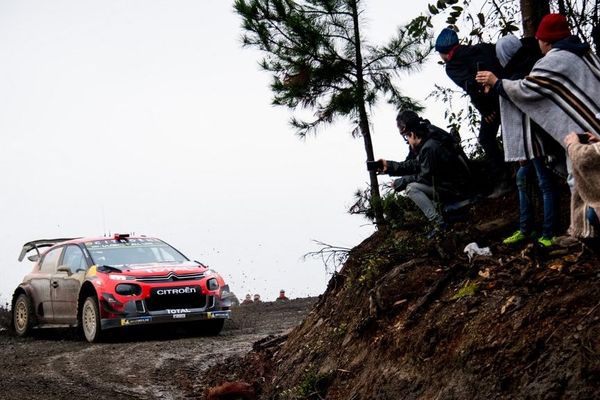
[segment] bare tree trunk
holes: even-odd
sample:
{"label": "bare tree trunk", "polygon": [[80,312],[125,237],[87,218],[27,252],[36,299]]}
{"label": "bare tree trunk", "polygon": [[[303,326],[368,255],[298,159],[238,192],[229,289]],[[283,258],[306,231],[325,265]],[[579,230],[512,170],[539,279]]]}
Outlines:
{"label": "bare tree trunk", "polygon": [[534,37],[539,24],[544,15],[550,13],[549,1],[529,0],[520,0],[522,20],[524,36],[527,37]]}
{"label": "bare tree trunk", "polygon": [[[363,74],[363,61],[361,49],[361,44],[359,28],[358,1],[352,1],[350,5],[352,9],[354,30],[354,37],[356,53],[357,81],[357,105],[359,113],[359,127],[363,138],[368,161],[374,161],[374,155],[368,119],[365,104],[365,86]],[[376,171],[369,171],[371,191],[371,205],[374,209],[375,217],[375,221],[378,227],[382,227],[385,223],[384,221],[377,176]]]}
{"label": "bare tree trunk", "polygon": [[600,27],[599,23],[598,12],[600,6],[598,0],[596,0],[594,10],[593,27],[591,33],[592,39],[593,41],[596,54],[600,54]]}
{"label": "bare tree trunk", "polygon": [[558,0],[559,13],[563,15],[566,15],[567,13],[566,5],[564,0]]}

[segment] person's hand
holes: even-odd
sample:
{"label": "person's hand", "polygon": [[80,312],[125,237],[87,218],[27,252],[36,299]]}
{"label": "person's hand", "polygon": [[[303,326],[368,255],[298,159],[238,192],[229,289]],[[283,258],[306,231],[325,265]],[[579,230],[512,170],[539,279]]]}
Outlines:
{"label": "person's hand", "polygon": [[493,111],[493,112],[483,117],[484,121],[489,124],[493,123],[497,116],[497,115],[496,111]]}
{"label": "person's hand", "polygon": [[401,177],[396,179],[392,182],[392,186],[395,191],[401,191],[405,189],[408,183],[404,177]]}
{"label": "person's hand", "polygon": [[496,83],[498,79],[492,72],[488,71],[480,71],[476,73],[476,78],[475,78],[477,82],[488,87],[493,87]]}
{"label": "person's hand", "polygon": [[600,138],[594,135],[589,132],[586,132],[589,138],[588,141],[590,143],[596,143],[600,142]]}
{"label": "person's hand", "polygon": [[575,132],[571,132],[564,138],[564,142],[567,147],[572,144],[576,143],[580,143],[579,138]]}
{"label": "person's hand", "polygon": [[383,168],[377,171],[377,172],[382,173],[386,173],[387,171],[388,165],[387,160],[384,159],[380,159],[378,160],[383,167]]}

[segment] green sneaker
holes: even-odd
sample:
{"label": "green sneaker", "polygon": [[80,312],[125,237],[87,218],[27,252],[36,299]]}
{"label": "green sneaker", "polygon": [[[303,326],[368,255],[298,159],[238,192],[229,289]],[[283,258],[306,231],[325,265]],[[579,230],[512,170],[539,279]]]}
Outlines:
{"label": "green sneaker", "polygon": [[510,236],[503,240],[502,244],[510,245],[518,243],[526,239],[526,235],[524,234],[519,230],[517,230],[514,234]]}
{"label": "green sneaker", "polygon": [[549,247],[553,245],[554,243],[554,239],[556,238],[551,238],[541,237],[538,239],[538,243],[542,245],[544,247]]}

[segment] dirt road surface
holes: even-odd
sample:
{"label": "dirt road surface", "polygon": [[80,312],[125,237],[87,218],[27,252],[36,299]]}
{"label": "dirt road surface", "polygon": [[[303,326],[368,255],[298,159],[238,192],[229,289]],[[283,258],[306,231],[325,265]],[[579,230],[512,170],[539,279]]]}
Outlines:
{"label": "dirt road surface", "polygon": [[197,383],[197,377],[216,363],[236,355],[242,355],[250,350],[253,343],[267,336],[284,334],[301,322],[314,303],[315,298],[293,300],[286,303],[270,303],[254,304],[234,308],[231,320],[227,322],[222,333],[216,337],[204,337],[187,328],[170,326],[143,327],[114,335],[104,343],[90,344],[82,340],[72,329],[38,329],[29,338],[18,338],[6,331],[0,332],[0,399],[202,399],[204,387]]}

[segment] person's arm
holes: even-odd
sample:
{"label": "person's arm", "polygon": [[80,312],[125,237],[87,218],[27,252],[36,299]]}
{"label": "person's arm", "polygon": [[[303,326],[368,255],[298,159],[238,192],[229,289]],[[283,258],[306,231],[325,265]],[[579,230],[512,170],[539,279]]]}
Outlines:
{"label": "person's arm", "polygon": [[453,81],[456,84],[464,90],[468,95],[472,104],[481,114],[485,118],[496,112],[498,102],[497,98],[498,94],[494,92],[485,91],[483,86],[477,81],[475,72],[470,72],[466,65],[462,64],[448,65],[446,70],[447,74]]}
{"label": "person's arm", "polygon": [[495,74],[490,71],[481,71],[477,73],[476,78],[477,82],[482,85],[489,89],[490,88],[494,90],[498,94],[504,98],[509,99],[504,89],[503,83],[503,79],[498,79]]}
{"label": "person's arm", "polygon": [[384,165],[386,167],[383,172],[391,176],[398,176],[413,175],[419,172],[419,164],[417,159],[412,159],[401,162],[391,161],[386,159]]}

